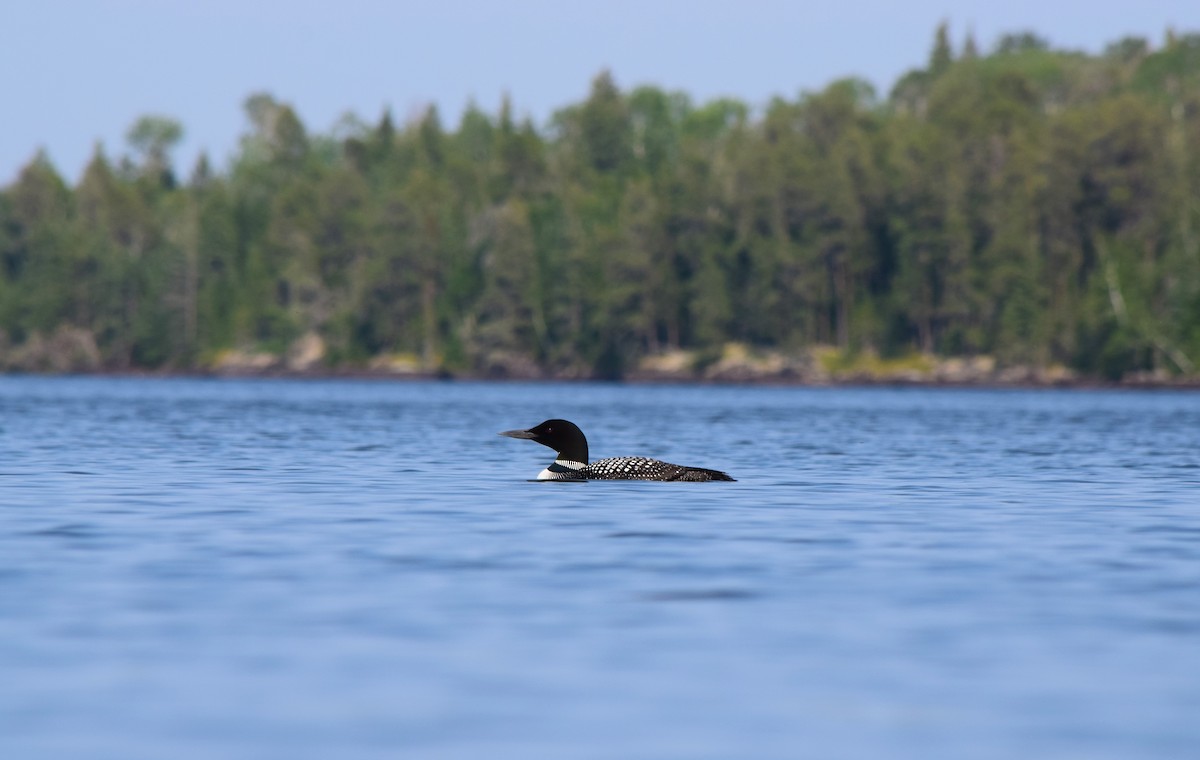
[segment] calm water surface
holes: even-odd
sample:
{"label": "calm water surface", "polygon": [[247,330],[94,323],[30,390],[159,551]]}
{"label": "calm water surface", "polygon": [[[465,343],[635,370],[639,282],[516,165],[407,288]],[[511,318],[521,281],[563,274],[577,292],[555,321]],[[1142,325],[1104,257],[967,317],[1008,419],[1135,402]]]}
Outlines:
{"label": "calm water surface", "polygon": [[[699,388],[568,385],[0,378],[0,756],[7,758],[1015,758],[1179,758],[1200,756],[1200,395],[1183,393]],[[553,455],[544,447],[495,435],[554,416],[572,418],[588,433],[593,456],[641,454],[730,471],[733,484],[529,483]]]}

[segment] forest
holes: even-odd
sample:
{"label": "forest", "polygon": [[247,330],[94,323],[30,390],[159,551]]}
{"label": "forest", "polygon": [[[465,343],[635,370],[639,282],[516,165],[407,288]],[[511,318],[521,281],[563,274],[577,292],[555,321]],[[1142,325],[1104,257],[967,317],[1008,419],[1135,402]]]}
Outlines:
{"label": "forest", "polygon": [[624,91],[608,72],[598,73],[582,101],[564,107],[543,125],[518,117],[507,98],[494,114],[469,105],[455,127],[430,108],[401,124],[388,112],[369,122],[349,115],[326,134],[310,132],[290,105],[262,92],[245,99],[246,131],[226,168],[203,156],[184,172],[171,159],[185,126],[165,115],[136,118],[120,156],[99,147],[74,187],[39,153],[0,194],[0,369],[10,371],[386,371],[481,377],[625,378],[665,356],[684,356],[684,372],[700,372],[736,347],[800,362],[819,351],[838,360],[987,360],[988,366],[1057,368],[1077,378],[1196,377],[1200,360],[1200,34],[1168,33],[1159,44],[1127,37],[1094,54],[1056,49],[1033,33],[1006,34],[985,52],[970,38],[956,46],[941,26],[924,66],[906,73],[885,95],[854,78],[761,105],[726,98],[697,104],[686,94],[644,85]]}

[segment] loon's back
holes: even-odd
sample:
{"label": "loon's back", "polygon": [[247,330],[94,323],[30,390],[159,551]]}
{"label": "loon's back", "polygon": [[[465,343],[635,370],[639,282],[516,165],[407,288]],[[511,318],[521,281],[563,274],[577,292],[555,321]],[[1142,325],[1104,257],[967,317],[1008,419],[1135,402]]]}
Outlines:
{"label": "loon's back", "polygon": [[595,461],[584,468],[583,473],[586,479],[599,479],[701,482],[712,481],[735,481],[727,473],[710,469],[684,466],[644,457],[614,457]]}

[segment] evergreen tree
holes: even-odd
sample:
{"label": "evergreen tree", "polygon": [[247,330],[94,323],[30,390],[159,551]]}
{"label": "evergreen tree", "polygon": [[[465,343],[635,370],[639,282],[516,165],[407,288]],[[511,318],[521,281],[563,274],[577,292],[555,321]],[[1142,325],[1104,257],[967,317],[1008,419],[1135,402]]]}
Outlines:
{"label": "evergreen tree", "polygon": [[953,55],[951,45],[949,41],[948,26],[947,22],[943,22],[936,28],[934,46],[931,52],[928,69],[935,77],[940,75],[950,68],[953,62]]}

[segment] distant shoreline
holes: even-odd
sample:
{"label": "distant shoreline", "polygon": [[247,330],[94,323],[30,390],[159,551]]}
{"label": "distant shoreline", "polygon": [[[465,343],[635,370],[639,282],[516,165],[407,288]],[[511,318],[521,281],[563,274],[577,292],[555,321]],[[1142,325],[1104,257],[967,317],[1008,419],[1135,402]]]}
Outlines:
{"label": "distant shoreline", "polygon": [[106,370],[75,372],[69,371],[9,371],[0,373],[3,377],[55,377],[153,379],[274,380],[343,380],[415,382],[544,383],[604,383],[633,386],[762,387],[785,388],[925,388],[999,390],[1169,390],[1200,391],[1200,377],[1160,378],[1144,378],[1116,380],[1083,377],[1049,379],[1041,378],[1002,379],[998,378],[958,379],[899,377],[861,377],[815,378],[766,376],[758,377],[717,378],[698,375],[633,374],[612,378],[594,376],[539,374],[503,375],[463,372],[413,372],[399,373],[360,368],[298,369],[275,368],[263,370]]}
{"label": "distant shoreline", "polygon": [[409,353],[382,353],[360,363],[340,362],[331,357],[324,341],[315,333],[306,334],[281,353],[252,348],[227,349],[196,359],[196,366],[170,366],[154,369],[105,367],[90,334],[64,330],[48,341],[34,342],[35,350],[0,351],[0,371],[11,374],[93,376],[420,380],[516,382],[619,382],[634,385],[660,384],[802,387],[1072,388],[1200,389],[1200,374],[1172,374],[1163,369],[1128,372],[1118,379],[1086,374],[1059,364],[1041,365],[1003,362],[991,355],[945,356],[915,352],[885,357],[869,349],[841,349],[825,344],[787,350],[730,342],[711,349],[665,349],[617,364],[607,373],[579,363],[549,368],[533,356],[501,349],[471,356],[468,369],[447,368],[440,356],[424,357]]}

